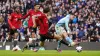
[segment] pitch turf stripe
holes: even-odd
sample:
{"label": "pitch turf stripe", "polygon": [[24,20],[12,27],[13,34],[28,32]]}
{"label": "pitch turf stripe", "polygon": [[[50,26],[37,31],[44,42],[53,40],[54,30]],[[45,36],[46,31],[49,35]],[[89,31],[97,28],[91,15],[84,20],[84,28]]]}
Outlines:
{"label": "pitch turf stripe", "polygon": [[[70,54],[68,53],[63,53],[60,52],[56,53],[8,53],[5,55],[10,54],[19,54],[17,55],[22,54]],[[2,54],[3,54],[3,53],[2,52]]]}

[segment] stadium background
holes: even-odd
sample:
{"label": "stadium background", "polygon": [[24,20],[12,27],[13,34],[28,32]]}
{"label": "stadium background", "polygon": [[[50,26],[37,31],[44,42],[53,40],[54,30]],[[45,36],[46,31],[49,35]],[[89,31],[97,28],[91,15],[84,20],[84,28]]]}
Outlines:
{"label": "stadium background", "polygon": [[[0,56],[100,56],[100,42],[99,44],[100,40],[100,4],[99,0],[98,1],[96,0],[0,0]],[[27,50],[24,52],[19,51],[15,52],[9,51],[5,51],[7,47],[8,49],[10,44],[10,48],[12,49],[12,44],[13,40],[10,38],[7,42],[5,46],[2,46],[2,44],[6,38],[9,34],[9,28],[8,23],[7,19],[8,21],[8,16],[14,11],[13,7],[16,6],[20,6],[21,9],[20,9],[23,15],[25,15],[29,10],[34,8],[34,3],[40,3],[42,6],[40,8],[42,12],[43,8],[43,7],[48,6],[49,6],[50,10],[50,15],[48,16],[50,25],[52,24],[54,25],[62,18],[67,15],[67,14],[70,10],[74,12],[75,10],[76,12],[76,18],[74,18],[74,20],[69,25],[71,28],[73,35],[72,33],[73,39],[74,40],[80,40],[78,41],[83,43],[81,44],[83,48],[83,49],[82,53],[78,53],[75,51],[75,47],[67,48],[67,47],[63,45],[64,46],[60,47],[66,51],[61,52],[63,53],[59,53],[56,51],[52,50],[40,51],[36,53],[28,50],[27,52]],[[55,40],[46,40],[48,42],[45,45],[46,49],[53,49],[56,47],[56,43]],[[22,46],[22,43],[25,44],[28,38],[26,33],[24,36],[24,38],[20,36],[19,37],[19,46]],[[27,26],[23,24],[23,28],[25,26]],[[92,50],[92,51],[88,51],[88,50]],[[74,51],[70,50],[73,49]],[[94,49],[96,51],[93,51]],[[25,21],[24,19],[23,22]],[[18,32],[21,33],[23,32]]]}
{"label": "stadium background", "polygon": [[[75,13],[76,17],[75,19],[74,17],[74,19],[69,25],[72,31],[72,39],[75,40],[79,40],[79,42],[100,42],[100,2],[95,0],[0,0],[0,42],[3,42],[9,34],[9,27],[8,23],[7,19],[8,21],[8,16],[14,11],[13,7],[16,6],[20,6],[21,9],[20,9],[23,15],[25,15],[29,10],[34,8],[34,3],[38,3],[41,4],[40,10],[42,11],[44,7],[48,6],[50,9],[50,15],[48,16],[50,25],[52,24],[54,25],[62,18],[67,15],[70,10],[73,12],[77,12]],[[23,33],[24,31],[18,33],[21,34],[22,32],[24,35],[24,37],[20,36],[19,37],[19,42],[24,42],[28,41],[27,38],[28,40],[27,34],[25,34]],[[8,42],[12,42],[13,41],[10,37],[10,39],[8,39]],[[46,40],[50,42],[56,41],[54,40]],[[22,30],[24,30],[25,26],[23,23],[23,27]],[[24,19],[23,22],[25,21]]]}

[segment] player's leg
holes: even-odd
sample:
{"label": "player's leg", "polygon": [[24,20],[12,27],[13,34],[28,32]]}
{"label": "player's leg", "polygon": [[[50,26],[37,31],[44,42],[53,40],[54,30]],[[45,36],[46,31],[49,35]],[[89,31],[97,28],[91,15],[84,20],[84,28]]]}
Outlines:
{"label": "player's leg", "polygon": [[17,36],[18,38],[18,34],[17,29],[10,29],[10,37],[8,37],[13,39],[13,44],[14,46],[12,47],[16,47],[18,40]]}
{"label": "player's leg", "polygon": [[65,45],[68,46],[68,44],[63,37],[64,36],[62,36],[58,34],[54,33],[54,39],[58,40],[58,42],[60,42]]}
{"label": "player's leg", "polygon": [[37,43],[37,38],[38,40],[37,36],[38,38],[37,33],[37,28],[32,28],[32,32],[31,30],[32,34],[31,33],[32,43],[34,44],[29,45],[29,47],[33,47],[34,49],[34,51],[39,51],[37,50],[39,49],[35,48],[39,46],[39,43]]}
{"label": "player's leg", "polygon": [[34,45],[36,41],[37,37],[36,39],[36,32],[37,28],[30,28],[31,35],[29,39],[29,42],[26,44],[29,45],[29,49],[31,47],[35,47],[35,45]]}
{"label": "player's leg", "polygon": [[18,42],[18,34],[17,29],[11,29],[10,32],[11,36],[13,40],[13,48],[15,48]]}
{"label": "player's leg", "polygon": [[75,42],[69,37],[67,32],[65,32],[67,31],[63,32],[62,36],[63,35],[65,40],[69,43],[70,46],[73,46],[78,44],[78,42]]}
{"label": "player's leg", "polygon": [[[77,44],[76,43],[72,41],[73,40],[69,37],[68,36],[64,28],[63,27],[55,26],[55,28],[57,35],[60,35],[61,37],[61,38],[66,40],[67,41],[58,40],[58,47],[57,48],[59,49],[61,45],[61,42],[66,45],[69,46]],[[64,37],[65,38],[63,38],[63,37]]]}
{"label": "player's leg", "polygon": [[31,47],[35,48],[36,47],[39,45],[36,43],[36,38],[37,40],[36,35],[36,28],[32,28],[30,29],[31,33],[29,40],[25,45],[22,50],[22,52],[26,49],[30,48]]}
{"label": "player's leg", "polygon": [[[34,38],[29,38],[29,42],[26,43],[22,50],[23,53],[24,51],[24,50],[29,48],[32,47],[34,48],[40,46],[36,43],[36,39]],[[38,49],[37,48],[37,50],[38,50]]]}
{"label": "player's leg", "polygon": [[40,34],[40,46],[39,50],[45,50],[44,46],[45,40],[46,39],[44,35]]}
{"label": "player's leg", "polygon": [[32,28],[28,28],[27,30],[27,34],[29,38],[28,37],[28,42],[26,43],[22,49],[22,52],[24,52],[24,50],[29,48],[30,43],[32,43],[32,37],[31,39],[32,34],[31,36],[32,32],[30,31],[34,30]]}
{"label": "player's leg", "polygon": [[49,31],[46,35],[45,33],[45,38],[48,39],[54,39],[58,40],[57,51],[61,51],[60,48],[62,42],[63,44],[68,46],[68,43],[67,42],[63,40],[63,37],[53,32],[51,32]]}
{"label": "player's leg", "polygon": [[28,49],[30,44],[32,44],[32,38],[29,38],[29,40],[22,49],[22,51],[23,53],[25,49]]}
{"label": "player's leg", "polygon": [[67,32],[66,31],[63,27],[56,26],[55,28],[59,35],[60,33],[68,43],[70,46],[74,46],[75,45],[79,43],[77,42],[73,42],[73,40],[69,37]]}
{"label": "player's leg", "polygon": [[[59,37],[61,39],[58,39],[57,47],[57,51],[60,52],[62,51],[60,50],[62,37],[61,32],[62,32],[60,28],[61,27],[55,26],[55,29],[57,34],[53,34],[55,35],[55,37]],[[59,35],[60,36],[58,36],[58,35]]]}
{"label": "player's leg", "polygon": [[54,34],[54,38],[56,38],[58,40],[57,43],[58,41],[56,50],[59,52],[63,51],[60,49],[62,43],[63,44],[67,46],[69,46],[69,44],[64,40],[66,39],[62,38],[64,37],[57,34]]}
{"label": "player's leg", "polygon": [[58,37],[54,37],[54,33],[53,33],[49,31],[48,33],[44,34],[40,34],[40,49],[38,50],[45,50],[44,47],[45,38],[46,39],[58,39],[56,40],[60,39]]}
{"label": "player's leg", "polygon": [[15,48],[18,42],[18,35],[19,35],[17,31],[15,29],[14,38],[14,42],[13,43]]}
{"label": "player's leg", "polygon": [[[54,28],[49,28],[49,34],[48,35],[51,35],[55,39],[58,40],[58,47],[60,47],[61,43],[63,43],[63,44],[68,46],[68,43],[67,43],[63,40],[63,36],[61,34],[59,34],[61,32],[59,28],[55,26],[56,28],[54,29]],[[54,32],[56,29],[57,33],[56,32]],[[58,33],[58,34],[57,33]]]}

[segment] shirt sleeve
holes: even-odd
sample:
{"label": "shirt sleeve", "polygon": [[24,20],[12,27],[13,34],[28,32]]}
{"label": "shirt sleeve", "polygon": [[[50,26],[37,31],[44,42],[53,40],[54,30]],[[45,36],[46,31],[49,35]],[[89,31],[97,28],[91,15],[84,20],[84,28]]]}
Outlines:
{"label": "shirt sleeve", "polygon": [[13,26],[11,22],[12,18],[13,18],[13,14],[12,14],[8,16],[8,23],[10,26],[11,28]]}
{"label": "shirt sleeve", "polygon": [[21,18],[23,19],[27,18],[30,14],[31,10],[26,14],[26,15]]}

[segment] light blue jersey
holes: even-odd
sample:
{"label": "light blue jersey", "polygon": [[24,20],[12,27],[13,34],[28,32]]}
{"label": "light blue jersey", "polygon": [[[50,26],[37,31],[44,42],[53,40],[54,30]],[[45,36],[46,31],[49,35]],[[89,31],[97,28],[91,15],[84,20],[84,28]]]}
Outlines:
{"label": "light blue jersey", "polygon": [[[70,14],[67,15],[67,16],[58,21],[55,27],[56,33],[60,35],[63,35],[61,34],[66,33],[66,31],[67,29],[67,33],[70,33],[71,31],[68,25],[69,25],[70,18]],[[71,38],[67,35],[66,34],[65,39],[69,45],[70,46],[74,46],[75,44]],[[61,44],[60,46],[60,41],[59,39],[57,48],[60,48]],[[66,30],[65,29],[66,27]]]}
{"label": "light blue jersey", "polygon": [[56,26],[58,27],[62,27],[66,28],[67,31],[70,32],[70,29],[68,25],[69,23],[70,18],[70,14],[68,14],[68,15],[57,22]]}

